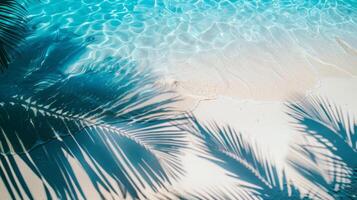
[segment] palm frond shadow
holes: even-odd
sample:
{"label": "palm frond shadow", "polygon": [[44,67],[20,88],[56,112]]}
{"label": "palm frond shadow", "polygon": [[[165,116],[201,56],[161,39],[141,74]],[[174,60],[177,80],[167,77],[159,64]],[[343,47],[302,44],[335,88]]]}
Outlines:
{"label": "palm frond shadow", "polygon": [[[280,173],[276,166],[266,158],[256,144],[252,143],[247,140],[239,133],[229,126],[222,127],[214,123],[207,125],[202,124],[194,117],[190,117],[191,122],[191,126],[182,128],[185,130],[197,136],[202,142],[199,147],[199,151],[201,151],[202,156],[222,167],[224,169],[228,171],[230,175],[248,184],[240,185],[245,188],[251,195],[247,195],[243,193],[237,198],[246,199],[254,199],[258,198],[267,199],[302,199],[301,195],[299,191],[287,178],[284,172]],[[303,197],[307,199],[309,197]]]}
{"label": "palm frond shadow", "polygon": [[[302,98],[295,102],[291,102],[287,105],[288,109],[288,113],[295,121],[293,124],[299,132],[303,133],[305,137],[313,138],[318,143],[310,144],[312,143],[301,144],[295,148],[295,154],[300,157],[300,160],[306,160],[302,162],[297,159],[289,163],[300,173],[309,180],[329,194],[338,199],[356,199],[357,183],[357,125],[354,119],[349,114],[344,112],[341,108],[333,104],[325,98],[312,96],[310,97]],[[325,165],[329,168],[326,173],[319,169],[321,165]],[[326,178],[331,176],[331,181]]]}
{"label": "palm frond shadow", "polygon": [[48,198],[52,198],[54,192],[57,198],[81,199],[86,197],[70,158],[75,158],[96,189],[99,195],[103,195],[103,188],[109,193],[136,198],[145,197],[141,189],[148,187],[155,190],[176,179],[185,172],[181,167],[179,156],[186,143],[184,133],[170,125],[184,119],[169,106],[180,99],[170,94],[171,92],[155,86],[156,77],[149,71],[139,71],[135,63],[127,60],[110,58],[87,66],[85,71],[75,74],[65,74],[66,67],[75,61],[85,50],[88,41],[73,39],[73,35],[59,39],[57,34],[53,34],[48,37],[35,39],[24,48],[23,58],[13,63],[7,73],[1,75],[0,84],[0,125],[1,177],[11,198],[18,199],[34,198],[29,183],[18,164],[21,159],[42,182]]}
{"label": "palm frond shadow", "polygon": [[186,191],[169,190],[169,193],[163,193],[157,195],[159,196],[155,196],[155,199],[164,200],[196,200],[217,200],[238,199],[248,199],[252,197],[247,194],[242,194],[242,191],[235,189],[227,187],[223,187],[219,188],[215,187],[207,187],[209,188],[193,189]]}
{"label": "palm frond shadow", "polygon": [[17,51],[18,45],[22,43],[25,34],[27,29],[26,14],[27,16],[26,8],[16,0],[1,0],[0,3],[0,72],[4,71],[8,66],[11,60],[12,54]]}

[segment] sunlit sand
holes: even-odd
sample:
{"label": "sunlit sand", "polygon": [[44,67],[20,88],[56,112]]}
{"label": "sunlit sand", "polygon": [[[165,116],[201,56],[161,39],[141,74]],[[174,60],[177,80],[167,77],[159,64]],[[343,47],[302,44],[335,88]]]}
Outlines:
{"label": "sunlit sand", "polygon": [[[149,71],[155,75],[154,87],[148,87],[148,92],[157,88],[171,91],[169,93],[140,102],[142,97],[124,93],[123,105],[129,105],[128,110],[175,97],[181,100],[169,104],[176,113],[195,116],[201,123],[209,125],[228,126],[260,149],[261,155],[274,164],[278,170],[277,177],[285,177],[305,194],[316,192],[320,194],[322,199],[335,199],[330,194],[293,168],[289,160],[294,156],[292,146],[305,143],[307,139],[301,133],[301,129],[309,125],[303,124],[299,128],[288,106],[305,98],[320,97],[332,103],[327,107],[343,110],[346,114],[342,118],[350,123],[351,129],[357,131],[352,119],[357,118],[357,7],[353,4],[338,2],[321,5],[285,4],[273,1],[266,5],[259,1],[254,3],[244,2],[222,1],[218,4],[204,1],[157,1],[129,2],[117,1],[61,1],[49,0],[29,6],[29,17],[34,30],[42,31],[49,46],[25,50],[29,52],[26,56],[11,63],[8,74],[12,75],[11,67],[22,66],[27,64],[51,67],[51,61],[63,66],[50,72],[58,72],[68,78],[85,75],[88,69],[97,72],[116,69],[105,65],[118,58],[122,67],[129,59],[128,66],[144,72],[138,79],[144,79]],[[264,199],[250,191],[260,186],[241,179],[237,175],[214,162],[220,159],[210,155],[201,155],[205,148],[195,134],[187,133],[173,148],[181,147],[180,142],[186,142],[177,154],[172,154],[151,147],[153,138],[148,137],[148,144],[139,140],[149,135],[142,136],[134,131],[130,138],[148,151],[143,153],[155,155],[149,159],[137,158],[142,164],[138,167],[131,162],[135,149],[126,143],[117,144],[107,138],[103,139],[113,151],[112,156],[118,159],[110,163],[116,163],[126,174],[113,177],[116,168],[105,166],[106,160],[100,163],[100,155],[87,155],[90,147],[74,151],[74,155],[81,155],[80,159],[59,147],[58,159],[66,160],[59,173],[66,177],[62,184],[71,189],[64,189],[56,184],[56,180],[48,179],[34,172],[44,170],[47,160],[34,161],[29,152],[44,156],[50,146],[70,142],[73,135],[60,132],[53,141],[39,141],[30,152],[25,151],[19,156],[14,149],[5,145],[10,139],[1,137],[1,152],[4,156],[0,169],[14,174],[13,180],[9,174],[2,174],[0,185],[0,199],[28,199],[29,195],[36,199],[45,199],[49,197],[67,199],[78,195],[79,199],[135,199],[135,195],[143,199],[177,199],[181,196],[196,199],[201,195],[213,199],[210,193],[216,194],[218,199],[237,199],[239,194],[241,199]],[[120,103],[114,101],[98,106],[98,111],[105,114],[84,123],[103,123],[101,130],[109,130],[113,124],[100,121],[120,114],[112,113],[111,108]],[[182,130],[185,125],[169,121],[158,125],[169,127],[166,132]],[[124,122],[129,132],[136,126],[137,120],[125,115],[125,109],[116,109],[129,120]],[[64,35],[77,39],[73,43],[83,44],[83,49],[71,44],[62,45]],[[89,85],[101,95],[100,87],[110,86],[94,82]],[[57,49],[74,50],[72,55],[56,53]],[[155,130],[156,126],[148,127],[138,125],[140,131]],[[31,42],[43,36],[34,34],[26,39]],[[144,86],[132,86],[145,96]],[[69,88],[64,95],[72,94],[75,99],[78,94]],[[133,114],[143,120],[148,111],[144,109],[142,114]],[[86,126],[78,126],[79,134],[85,134]],[[321,172],[330,170],[329,166],[321,164]],[[88,105],[97,98],[88,95]],[[15,164],[20,171],[6,168]],[[176,138],[165,140],[167,147]],[[136,99],[139,103],[129,104],[130,98]],[[326,180],[332,181],[332,176],[324,174]],[[117,177],[127,178],[130,185],[123,181]],[[167,161],[165,165],[157,171],[156,167]],[[9,159],[7,148],[14,152]],[[0,106],[8,105],[4,101],[0,98]],[[124,72],[115,76],[130,76]],[[123,84],[131,84],[131,80],[124,80]],[[40,53],[35,52],[42,48],[47,50]],[[102,65],[99,61],[109,59]],[[116,91],[116,86],[107,91]],[[314,140],[309,144],[314,145],[318,143]],[[53,83],[43,83],[45,87]],[[62,114],[63,107],[57,113]],[[173,173],[165,174],[166,170]]]}

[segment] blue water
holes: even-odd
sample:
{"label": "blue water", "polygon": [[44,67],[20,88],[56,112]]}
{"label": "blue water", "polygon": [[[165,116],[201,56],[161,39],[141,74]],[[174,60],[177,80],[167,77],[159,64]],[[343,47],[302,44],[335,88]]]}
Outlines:
{"label": "blue water", "polygon": [[311,48],[309,42],[303,38],[309,39],[313,37],[328,38],[325,42],[330,43],[328,39],[339,37],[353,47],[357,47],[357,2],[353,0],[335,1],[305,1],[299,0],[293,1],[259,1],[217,0],[144,0],[140,1],[132,0],[108,0],[104,1],[94,0],[42,0],[42,3],[32,4],[29,10],[34,23],[40,29],[44,29],[48,26],[56,25],[61,29],[72,32],[82,37],[91,37],[95,39],[86,55],[81,61],[85,62],[109,56],[130,58],[146,65],[155,65],[165,62],[169,56],[176,55],[191,56],[198,52],[222,49],[231,43],[239,41],[258,42],[271,41],[270,37],[278,32],[284,34],[288,34],[293,38],[305,49]]}
{"label": "blue water", "polygon": [[[315,78],[319,69],[313,65],[321,64],[328,69],[333,68],[357,76],[357,0],[329,1],[249,1],[227,0],[44,0],[33,1],[28,5],[29,17],[29,35],[19,49],[20,53],[0,78],[0,171],[1,177],[0,198],[9,199],[57,198],[62,199],[120,199],[124,196],[147,199],[148,191],[170,193],[165,187],[187,176],[181,157],[193,154],[188,145],[201,150],[199,154],[223,168],[233,170],[228,174],[243,179],[251,175],[261,182],[262,178],[252,169],[261,163],[262,167],[257,172],[269,171],[267,181],[275,182],[278,172],[264,160],[252,159],[255,147],[247,145],[233,128],[221,128],[213,122],[213,130],[196,122],[181,123],[181,118],[170,108],[178,99],[172,98],[171,94],[186,98],[186,93],[195,94],[198,102],[206,89],[209,95],[215,92],[228,96],[251,97],[266,103],[270,93],[283,93],[278,98],[286,100],[284,90],[304,93],[316,85]],[[340,111],[329,104],[315,100],[310,103],[291,105],[288,114],[298,121],[295,128],[310,133],[326,130],[335,136],[325,140],[346,149],[352,144],[352,125],[356,131],[356,124],[340,123],[343,117]],[[163,76],[157,76],[151,69],[172,73],[179,72],[184,74],[176,77],[181,87],[178,94],[157,86]],[[354,167],[355,146],[346,156],[342,150],[335,155]],[[321,188],[326,187],[325,177],[308,177]],[[205,135],[200,141],[187,142],[188,134]],[[187,133],[167,124],[172,124],[188,124]],[[322,157],[319,150],[316,158],[308,148],[308,154],[315,164],[317,157]],[[260,190],[274,190],[273,184]],[[272,191],[283,200],[281,191]],[[252,92],[251,96],[244,94],[246,88]],[[308,171],[301,167],[303,177]],[[173,71],[180,66],[187,69]],[[209,188],[198,192],[211,192]],[[149,67],[145,72],[139,67]],[[225,115],[224,111],[219,110],[219,115]],[[270,117],[271,113],[265,113],[259,113]],[[212,182],[220,186],[211,176]],[[316,170],[311,175],[318,175]],[[202,164],[193,167],[198,169]],[[252,185],[256,184],[253,177]]]}

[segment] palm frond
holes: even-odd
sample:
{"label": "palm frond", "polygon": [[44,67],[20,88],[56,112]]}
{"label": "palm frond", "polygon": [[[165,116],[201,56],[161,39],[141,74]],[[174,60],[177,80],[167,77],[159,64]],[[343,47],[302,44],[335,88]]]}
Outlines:
{"label": "palm frond", "polygon": [[[312,171],[307,170],[307,163],[293,163],[300,173],[304,173],[310,177],[312,181],[337,198],[355,198],[354,194],[357,188],[357,159],[353,159],[357,157],[357,126],[355,121],[349,114],[344,112],[341,108],[333,104],[326,99],[319,97],[305,97],[296,102],[292,102],[287,105],[288,109],[288,114],[296,121],[294,124],[297,129],[306,136],[314,138],[329,154],[321,152],[316,145],[309,145],[310,156],[304,156],[311,160],[317,158],[321,160],[330,167],[329,173],[332,177],[332,181],[323,180],[323,175]],[[300,147],[299,154],[304,155]]]}
{"label": "palm frond", "polygon": [[205,157],[227,170],[233,176],[253,186],[244,186],[253,194],[252,198],[257,197],[265,199],[300,199],[300,192],[294,185],[290,184],[284,172],[283,172],[281,177],[279,177],[279,172],[273,163],[266,159],[256,145],[249,142],[243,138],[242,134],[237,133],[234,129],[228,126],[224,127],[221,127],[214,123],[208,126],[200,123],[196,118],[191,117],[192,126],[184,129],[192,133],[193,133],[202,140],[202,144],[200,148]]}
{"label": "palm frond", "polygon": [[[124,196],[129,195],[135,198],[146,197],[141,189],[148,186],[154,190],[179,177],[184,172],[181,166],[179,157],[181,149],[185,147],[185,136],[182,131],[172,127],[170,123],[179,121],[183,118],[173,110],[170,105],[179,99],[170,95],[171,92],[155,86],[156,77],[148,70],[140,71],[135,63],[126,60],[109,58],[103,61],[86,66],[84,71],[76,74],[65,74],[65,66],[72,63],[72,59],[82,52],[85,44],[55,39],[50,48],[43,46],[33,54],[44,55],[41,59],[35,58],[28,54],[24,60],[30,61],[27,68],[23,68],[23,61],[14,64],[0,81],[0,137],[1,165],[0,169],[1,177],[12,197],[21,196],[32,197],[27,181],[22,177],[21,170],[15,161],[20,159],[42,180],[47,195],[51,196],[49,191],[54,190],[58,198],[66,198],[77,199],[86,197],[68,157],[76,158],[100,195],[103,187],[108,192]],[[12,76],[23,77],[10,86],[6,80],[14,80]],[[115,180],[115,184],[107,180],[105,174]]]}
{"label": "palm frond", "polygon": [[17,0],[2,0],[0,3],[0,72],[7,68],[11,60],[11,54],[15,52],[18,46],[23,40],[24,35],[26,31],[26,10],[24,6],[20,4]]}

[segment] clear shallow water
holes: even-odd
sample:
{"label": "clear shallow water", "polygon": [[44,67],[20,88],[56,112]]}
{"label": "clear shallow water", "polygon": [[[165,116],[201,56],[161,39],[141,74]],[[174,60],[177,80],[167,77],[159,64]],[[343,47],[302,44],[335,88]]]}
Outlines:
{"label": "clear shallow water", "polygon": [[[288,46],[296,45],[309,52],[318,51],[319,47],[311,42],[311,38],[318,37],[316,41],[324,43],[334,43],[338,46],[334,38],[339,37],[355,48],[357,47],[357,1],[261,1],[189,0],[156,1],[146,0],[141,1],[129,0],[108,0],[104,1],[92,0],[47,0],[38,5],[34,4],[30,9],[30,13],[35,23],[40,27],[57,24],[59,27],[83,37],[92,37],[96,39],[82,60],[84,62],[109,56],[129,58],[143,64],[162,68],[168,70],[167,61],[173,57],[182,61],[198,53],[213,50],[221,50],[233,43],[237,45],[248,43],[270,43],[275,39],[283,38],[289,36],[294,42]],[[280,48],[278,42],[274,41],[273,46]]]}
{"label": "clear shallow water", "polygon": [[[34,126],[46,131],[38,131],[42,138],[30,134],[17,122],[22,120],[30,102],[39,106],[30,108],[40,110],[43,118],[54,117],[56,121],[58,115],[68,115],[64,112],[67,102],[75,112],[82,113],[85,104],[94,109],[88,113],[95,114],[96,108],[103,108],[102,113],[110,115],[116,103],[107,102],[114,95],[127,94],[123,86],[144,78],[140,76],[132,79],[130,75],[143,74],[134,72],[128,74],[122,71],[135,69],[136,63],[173,74],[180,81],[193,81],[187,85],[192,94],[213,93],[231,86],[231,93],[241,95],[244,87],[256,89],[256,93],[276,93],[283,90],[291,90],[308,82],[312,85],[315,73],[319,71],[316,65],[330,66],[350,75],[356,75],[356,51],[357,43],[356,10],[357,6],[355,1],[208,1],[104,1],[53,0],[31,5],[29,9],[36,33],[29,39],[21,60],[15,60],[14,65],[29,69],[35,68],[40,70],[28,73],[29,77],[21,75],[24,70],[10,67],[8,73],[1,80],[9,93],[4,95],[10,99],[7,104],[2,102],[0,106],[15,106],[14,99],[26,104],[20,104],[21,111],[13,109],[11,114],[15,116],[10,123],[6,123],[10,131],[19,129],[21,133],[20,139],[30,143],[23,145],[15,131],[11,140],[17,142],[17,148],[24,148],[29,155],[21,154],[22,165],[11,173],[14,177],[23,172],[27,183],[20,183],[24,188],[28,184],[34,195],[45,195],[41,188],[31,182],[34,178],[26,173],[33,164],[41,176],[36,178],[38,185],[46,183],[52,190],[53,196],[69,195],[77,195],[75,189],[81,189],[91,197],[91,192],[98,192],[97,184],[106,179],[102,174],[108,173],[120,183],[125,183],[125,176],[120,174],[123,169],[116,165],[129,157],[135,163],[140,160],[158,169],[157,173],[162,173],[160,167],[155,166],[154,157],[143,159],[138,155],[145,156],[146,148],[139,152],[122,137],[112,138],[113,133],[103,134],[94,131],[94,139],[77,132],[78,127],[74,127],[73,131],[75,140],[69,137],[62,123],[52,127],[43,123],[46,119],[39,118]],[[274,111],[271,107],[252,115],[262,115],[261,119],[268,125],[264,126],[256,116],[248,117],[257,106],[228,104],[223,101],[226,110],[211,104],[200,108],[208,110],[202,115],[209,115],[213,109],[220,114],[213,117],[240,115],[231,124],[245,124],[247,131],[259,125],[283,158],[282,147],[276,145],[276,140],[288,145],[281,135],[266,134],[281,129],[271,121]],[[221,183],[227,183],[224,172],[220,173],[216,167],[206,171],[207,163],[188,158],[183,164],[190,173],[180,185],[198,187],[204,182],[219,185],[213,177],[220,177]],[[80,65],[100,68],[117,67],[115,59],[101,59],[109,57],[125,58],[118,63],[119,69],[113,73],[100,69],[91,74],[85,73],[69,77],[67,84],[53,81],[62,77],[62,70],[76,71]],[[147,92],[154,91],[139,84],[132,88],[133,92],[138,92],[140,97]],[[135,189],[130,186],[145,180],[139,178],[132,181],[127,181],[128,190],[135,196]],[[117,142],[126,155],[120,156],[114,155],[119,149],[108,148],[117,145],[111,142]],[[43,91],[40,101],[18,95],[30,96],[39,91]],[[69,184],[74,190],[63,187],[70,182],[76,182],[78,178],[85,186]],[[114,187],[106,190],[112,195],[121,189]],[[13,161],[4,160],[2,165],[13,167]],[[80,159],[84,150],[88,150],[85,154],[93,160]],[[55,105],[56,113],[45,111]],[[63,165],[58,165],[69,157],[73,159]],[[107,142],[99,143],[92,141],[105,141],[98,137],[105,137]],[[247,84],[236,84],[234,78]],[[171,149],[181,149],[168,145],[162,145]],[[82,148],[68,148],[77,147],[77,138]],[[124,111],[128,107],[125,100],[123,105]],[[137,169],[142,170],[144,165],[139,164]],[[261,136],[263,143],[270,143]],[[59,130],[51,132],[50,127]],[[111,81],[116,82],[111,88]],[[48,99],[55,101],[48,104]],[[63,149],[67,149],[69,153],[65,153]],[[47,102],[45,107],[41,102]],[[288,121],[283,121],[284,127]],[[104,76],[100,72],[107,72]],[[334,76],[335,71],[329,75]]]}

